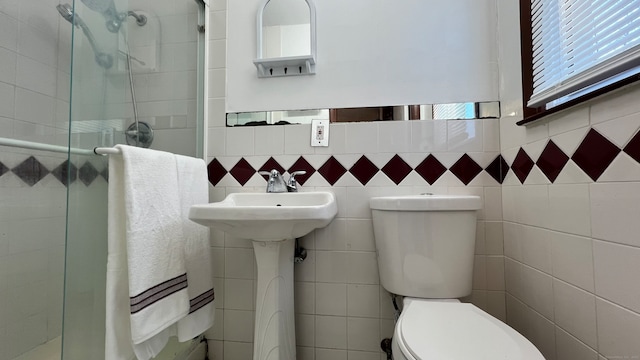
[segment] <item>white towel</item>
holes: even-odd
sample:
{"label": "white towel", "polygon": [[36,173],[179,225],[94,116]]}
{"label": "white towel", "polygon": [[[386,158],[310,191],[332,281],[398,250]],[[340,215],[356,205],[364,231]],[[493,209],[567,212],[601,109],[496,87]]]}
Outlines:
{"label": "white towel", "polygon": [[188,283],[188,290],[190,301],[190,307],[189,314],[178,322],[178,338],[181,342],[189,340],[201,334],[213,325],[215,313],[213,280],[209,239],[209,228],[188,220],[189,209],[192,205],[208,203],[208,186],[206,163],[201,159],[176,155],[178,175],[178,186],[181,202],[181,209],[182,213],[185,244],[184,243]]}
{"label": "white towel", "polygon": [[173,154],[121,145],[117,145],[123,156],[111,155],[109,166],[109,221],[107,279],[107,298],[105,360],[130,360],[137,356],[139,360],[146,360],[157,355],[167,342],[168,338],[176,332],[174,324],[189,313],[189,301],[183,241],[184,230],[180,198],[178,194],[178,181],[176,159]]}

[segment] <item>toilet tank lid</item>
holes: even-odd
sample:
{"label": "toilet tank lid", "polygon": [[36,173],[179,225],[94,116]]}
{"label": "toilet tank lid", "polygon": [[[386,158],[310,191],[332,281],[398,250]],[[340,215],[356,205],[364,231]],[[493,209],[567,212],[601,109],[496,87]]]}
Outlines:
{"label": "toilet tank lid", "polygon": [[431,302],[413,301],[405,308],[397,325],[396,333],[400,338],[395,340],[401,342],[415,359],[498,359],[521,360],[545,360],[542,355],[535,346],[520,334],[507,325],[478,308],[470,304],[445,302]]}
{"label": "toilet tank lid", "polygon": [[392,196],[376,197],[370,198],[370,208],[377,210],[415,211],[444,211],[467,210],[479,210],[482,206],[481,200],[479,196],[469,195],[442,195],[422,194],[420,195]]}

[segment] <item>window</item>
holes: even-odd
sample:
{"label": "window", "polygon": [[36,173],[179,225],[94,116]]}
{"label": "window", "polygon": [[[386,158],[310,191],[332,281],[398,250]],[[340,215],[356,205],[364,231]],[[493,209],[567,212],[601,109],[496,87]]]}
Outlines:
{"label": "window", "polygon": [[563,109],[614,88],[636,80],[640,77],[640,0],[521,0],[521,14],[525,121],[534,120],[555,110]]}

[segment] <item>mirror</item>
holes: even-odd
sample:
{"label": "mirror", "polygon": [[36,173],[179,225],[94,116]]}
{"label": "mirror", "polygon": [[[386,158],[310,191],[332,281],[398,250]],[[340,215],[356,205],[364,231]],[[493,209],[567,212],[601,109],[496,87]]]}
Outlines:
{"label": "mirror", "polygon": [[312,0],[265,0],[259,8],[256,21],[257,35],[257,58],[253,61],[258,71],[258,77],[272,77],[306,75],[315,74],[316,35],[315,30],[315,7]]}
{"label": "mirror", "polygon": [[311,20],[309,7],[305,1],[299,0],[270,0],[265,7],[262,16],[262,58],[274,58],[296,56],[311,55]]}
{"label": "mirror", "polygon": [[476,102],[441,104],[388,106],[352,108],[276,111],[249,112],[235,113],[227,113],[226,126],[250,126],[273,125],[308,124],[313,120],[318,119],[328,120],[333,123],[346,122],[383,121],[428,120],[487,119],[500,118],[500,104],[496,101],[491,102]]}

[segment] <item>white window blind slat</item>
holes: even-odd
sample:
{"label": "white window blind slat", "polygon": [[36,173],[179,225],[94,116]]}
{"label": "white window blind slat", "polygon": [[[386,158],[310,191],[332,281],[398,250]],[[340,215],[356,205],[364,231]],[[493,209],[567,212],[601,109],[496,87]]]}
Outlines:
{"label": "white window blind slat", "polygon": [[567,95],[583,87],[592,85],[618,73],[640,66],[640,0],[531,0],[532,20],[533,94],[527,106],[539,107]]}

